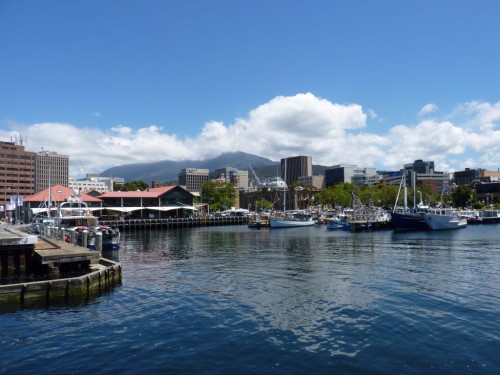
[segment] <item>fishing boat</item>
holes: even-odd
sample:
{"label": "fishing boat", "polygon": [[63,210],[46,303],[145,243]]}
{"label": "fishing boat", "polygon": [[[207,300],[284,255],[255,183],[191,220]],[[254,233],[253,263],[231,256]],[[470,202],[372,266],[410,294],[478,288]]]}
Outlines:
{"label": "fishing boat", "polygon": [[343,214],[339,214],[338,216],[327,221],[326,226],[327,230],[340,230],[338,229],[346,230],[350,230],[351,228],[350,224],[348,220],[348,216]]}
{"label": "fishing boat", "polygon": [[283,216],[273,216],[269,218],[269,223],[272,228],[291,228],[313,226],[316,224],[311,214],[303,210],[296,210],[294,211],[288,211],[284,212]]}
{"label": "fishing boat", "polygon": [[467,219],[459,217],[457,211],[452,208],[429,208],[428,211],[424,215],[425,220],[428,226],[432,230],[438,230],[457,229],[465,227],[467,224]]}
{"label": "fishing boat", "polygon": [[[394,230],[399,231],[428,230],[429,228],[424,216],[427,211],[430,208],[423,203],[421,192],[420,195],[420,201],[418,205],[414,205],[412,209],[408,208],[407,199],[407,190],[405,174],[403,173],[400,186],[396,200],[396,203],[402,186],[404,190],[403,194],[404,204],[402,211],[398,212],[396,210],[396,204],[392,213],[391,214],[391,223]],[[414,196],[414,203],[416,200]],[[415,185],[414,190],[415,192]]]}
{"label": "fishing boat", "polygon": [[253,228],[258,229],[269,226],[268,219],[267,215],[263,215],[256,214],[252,215],[249,215],[248,218],[248,224],[247,224],[249,228]]}
{"label": "fishing boat", "polygon": [[[298,210],[286,211],[286,183],[283,187],[283,210],[282,215],[274,215],[269,217],[269,224],[271,228],[292,228],[313,226],[317,224],[310,213],[303,210]],[[286,177],[286,158],[285,161],[285,170],[284,174]]]}

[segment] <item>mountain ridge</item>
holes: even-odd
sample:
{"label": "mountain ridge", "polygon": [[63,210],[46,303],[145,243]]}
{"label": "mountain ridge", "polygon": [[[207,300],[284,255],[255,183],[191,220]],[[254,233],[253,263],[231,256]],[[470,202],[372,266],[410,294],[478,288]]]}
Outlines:
{"label": "mountain ridge", "polygon": [[149,183],[153,181],[159,181],[162,183],[176,181],[181,170],[187,168],[192,168],[207,169],[211,171],[221,168],[230,167],[245,170],[249,170],[249,177],[253,177],[250,170],[249,165],[256,170],[262,167],[268,167],[273,166],[273,170],[280,163],[269,159],[239,151],[223,153],[216,157],[211,159],[201,160],[189,160],[177,161],[165,160],[147,163],[135,163],[112,167],[105,170],[100,173],[101,177],[122,177],[126,182],[136,180],[142,180]]}

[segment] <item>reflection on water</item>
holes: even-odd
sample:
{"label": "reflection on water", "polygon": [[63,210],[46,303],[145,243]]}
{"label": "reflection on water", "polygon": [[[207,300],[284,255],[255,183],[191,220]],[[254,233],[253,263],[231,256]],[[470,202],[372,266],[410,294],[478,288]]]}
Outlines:
{"label": "reflection on water", "polygon": [[[448,232],[394,233],[390,231],[358,233],[328,231],[324,226],[277,230],[250,230],[244,226],[123,231],[120,251],[104,255],[123,264],[123,286],[83,307],[49,310],[45,314],[50,316],[57,311],[57,319],[36,320],[32,311],[2,316],[4,327],[22,323],[10,336],[3,335],[0,344],[7,348],[3,355],[10,356],[6,367],[10,372],[35,370],[35,366],[18,361],[18,353],[29,352],[34,361],[50,356],[52,360],[46,371],[67,369],[66,363],[76,363],[82,373],[104,369],[108,372],[199,373],[430,373],[493,373],[498,369],[500,289],[500,262],[496,226],[480,226]],[[79,332],[80,336],[70,334],[65,342],[70,349],[83,340],[89,344],[85,351],[61,348],[57,343],[65,332]],[[132,355],[142,361],[126,361]],[[34,340],[24,340],[29,331]]]}

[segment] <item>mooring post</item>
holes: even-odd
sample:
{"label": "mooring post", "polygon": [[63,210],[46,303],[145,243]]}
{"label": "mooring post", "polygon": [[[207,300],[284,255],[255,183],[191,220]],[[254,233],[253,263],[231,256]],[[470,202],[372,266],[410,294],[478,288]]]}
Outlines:
{"label": "mooring post", "polygon": [[82,242],[82,247],[88,248],[88,231],[83,231]]}
{"label": "mooring post", "polygon": [[95,238],[95,248],[97,252],[98,250],[99,256],[100,257],[102,257],[102,244],[103,246],[102,232],[97,232]]}

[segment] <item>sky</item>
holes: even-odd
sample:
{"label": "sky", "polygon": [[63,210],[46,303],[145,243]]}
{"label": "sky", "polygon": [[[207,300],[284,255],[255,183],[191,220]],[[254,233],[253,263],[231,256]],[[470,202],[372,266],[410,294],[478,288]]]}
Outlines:
{"label": "sky", "polygon": [[23,139],[26,151],[53,151],[70,157],[70,174],[73,178],[100,172],[113,166],[169,160],[204,160],[225,152],[242,151],[275,160],[298,155],[312,156],[313,165],[353,164],[385,170],[398,170],[417,159],[435,162],[436,170],[447,172],[471,167],[497,171],[500,166],[500,22],[500,2],[496,0],[419,0],[343,0],[94,0],[78,1],[56,0],[0,0],[0,141]]}

